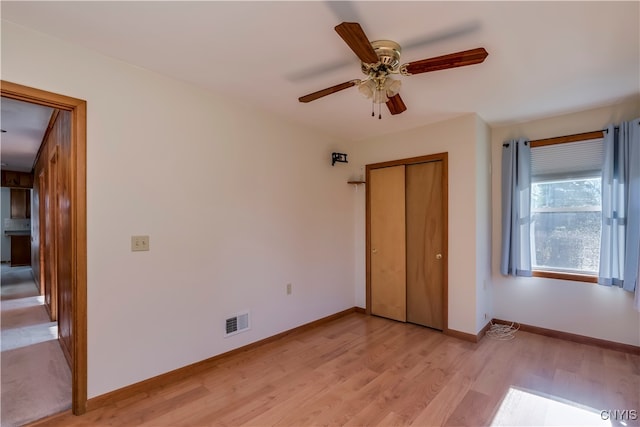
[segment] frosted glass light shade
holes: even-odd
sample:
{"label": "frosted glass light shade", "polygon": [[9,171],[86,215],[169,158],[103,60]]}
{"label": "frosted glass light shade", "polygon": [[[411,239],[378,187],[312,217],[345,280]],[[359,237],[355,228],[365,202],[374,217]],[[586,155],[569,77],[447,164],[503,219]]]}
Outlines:
{"label": "frosted glass light shade", "polygon": [[382,89],[376,90],[373,95],[373,102],[377,104],[387,103],[388,99],[386,91],[383,87]]}
{"label": "frosted glass light shade", "polygon": [[401,86],[401,81],[399,80],[395,80],[388,78],[385,82],[385,86],[387,95],[388,97],[392,97],[398,94]]}
{"label": "frosted glass light shade", "polygon": [[366,98],[371,99],[374,103],[379,104],[386,103],[390,97],[395,96],[399,92],[401,84],[401,80],[395,80],[389,77],[377,81],[372,79],[365,80],[359,84],[358,89]]}
{"label": "frosted glass light shade", "polygon": [[359,84],[358,89],[362,95],[363,94],[366,98],[371,99],[373,96],[375,89],[375,83],[371,80],[367,80]]}

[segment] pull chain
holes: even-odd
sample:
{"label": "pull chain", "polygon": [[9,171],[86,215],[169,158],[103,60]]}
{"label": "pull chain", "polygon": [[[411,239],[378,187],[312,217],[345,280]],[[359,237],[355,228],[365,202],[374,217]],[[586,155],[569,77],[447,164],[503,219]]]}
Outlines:
{"label": "pull chain", "polygon": [[[372,112],[371,116],[374,117],[375,117],[375,102],[372,101]],[[378,104],[379,110],[378,118],[380,119],[382,118],[381,113],[381,104]]]}

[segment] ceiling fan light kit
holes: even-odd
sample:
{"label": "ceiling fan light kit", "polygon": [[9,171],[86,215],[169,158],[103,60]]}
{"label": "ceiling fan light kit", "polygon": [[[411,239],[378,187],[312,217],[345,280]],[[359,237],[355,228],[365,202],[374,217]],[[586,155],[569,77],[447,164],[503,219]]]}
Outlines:
{"label": "ceiling fan light kit", "polygon": [[358,86],[359,91],[367,98],[373,100],[373,102],[377,104],[386,103],[388,99],[394,96],[398,93],[401,83],[401,81],[388,78],[384,78],[380,79],[367,79],[360,82]]}
{"label": "ceiling fan light kit", "polygon": [[373,107],[377,104],[386,104],[391,114],[395,115],[406,111],[406,106],[400,96],[399,92],[402,82],[391,77],[392,74],[407,76],[428,72],[482,63],[488,55],[487,51],[483,48],[478,48],[427,59],[412,62],[400,65],[401,47],[398,43],[390,40],[378,40],[369,42],[364,32],[358,23],[343,22],[334,28],[361,61],[361,70],[366,77],[362,79],[351,80],[298,98],[300,102],[306,103],[357,85],[359,92],[372,101]]}

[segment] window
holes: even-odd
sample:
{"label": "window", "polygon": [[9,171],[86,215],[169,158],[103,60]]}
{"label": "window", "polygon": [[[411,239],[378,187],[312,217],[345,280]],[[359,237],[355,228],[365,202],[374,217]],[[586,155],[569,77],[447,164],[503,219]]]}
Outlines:
{"label": "window", "polygon": [[601,177],[591,177],[582,179],[532,182],[532,263],[534,270],[561,271],[580,274],[597,275],[599,264],[601,221],[601,200],[600,195]]}
{"label": "window", "polygon": [[561,277],[565,275],[587,276],[587,281],[594,281],[599,269],[602,201],[601,196],[601,174],[603,155],[603,142],[601,138],[570,142],[547,140],[543,145],[538,141],[531,141],[531,170],[532,174],[531,193],[531,252],[533,275],[542,276]]}

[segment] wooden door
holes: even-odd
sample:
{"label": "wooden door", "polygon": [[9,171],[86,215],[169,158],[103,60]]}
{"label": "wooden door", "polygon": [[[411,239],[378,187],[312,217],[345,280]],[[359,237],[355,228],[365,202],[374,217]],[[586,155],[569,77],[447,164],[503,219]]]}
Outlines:
{"label": "wooden door", "polygon": [[46,301],[46,283],[47,277],[46,270],[48,267],[46,260],[46,239],[47,235],[46,230],[46,216],[47,212],[46,207],[46,182],[47,177],[44,170],[40,172],[38,179],[37,196],[38,204],[38,209],[37,220],[33,222],[37,228],[39,240],[37,242],[37,262],[32,261],[34,273],[37,269],[40,288],[40,294],[45,296]]}
{"label": "wooden door", "polygon": [[64,354],[71,367],[73,364],[73,336],[74,332],[73,317],[73,299],[74,287],[72,282],[73,272],[70,254],[71,250],[71,208],[69,203],[72,199],[70,192],[71,176],[69,159],[71,158],[69,141],[71,141],[71,114],[67,111],[61,111],[58,116],[53,130],[59,143],[54,148],[54,155],[57,159],[52,170],[56,174],[54,195],[55,205],[55,258],[49,261],[56,263],[55,269],[57,276],[55,285],[57,294],[57,308],[59,341]]}
{"label": "wooden door", "polygon": [[10,188],[10,196],[11,218],[19,219],[23,219],[30,218],[30,213],[31,209],[30,204],[30,190],[26,189]]}
{"label": "wooden door", "polygon": [[406,251],[405,214],[405,166],[396,166],[371,170],[369,179],[370,203],[370,252],[371,314],[406,322],[406,268],[405,255]]}
{"label": "wooden door", "polygon": [[49,161],[48,167],[44,173],[46,185],[44,190],[45,214],[44,232],[45,236],[44,246],[45,250],[44,256],[47,261],[43,269],[45,273],[44,287],[45,291],[45,305],[49,313],[52,322],[57,320],[58,299],[57,290],[57,226],[57,212],[58,208],[57,187],[57,150],[55,150]]}
{"label": "wooden door", "polygon": [[30,236],[26,235],[11,235],[10,238],[10,266],[29,266],[31,261],[30,240]]}
{"label": "wooden door", "polygon": [[406,165],[406,228],[407,252],[406,256],[407,274],[407,321],[440,330],[444,329],[443,320],[444,258],[443,237],[444,226],[442,181],[443,173],[442,160],[424,163]]}

